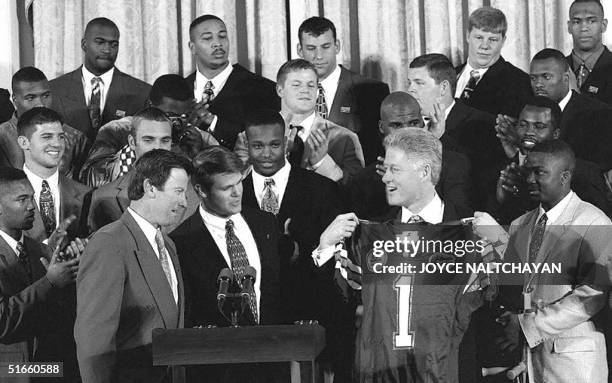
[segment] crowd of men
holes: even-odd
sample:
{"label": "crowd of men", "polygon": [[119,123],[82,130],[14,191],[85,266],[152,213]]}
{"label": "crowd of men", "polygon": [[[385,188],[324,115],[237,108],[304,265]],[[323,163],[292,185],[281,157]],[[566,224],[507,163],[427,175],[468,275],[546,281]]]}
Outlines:
{"label": "crowd of men", "polygon": [[[63,362],[63,377],[40,380],[70,382],[171,382],[171,370],[152,363],[152,330],[226,325],[232,322],[219,306],[219,275],[231,269],[230,291],[242,290],[254,269],[255,277],[245,313],[235,321],[242,326],[284,324],[315,320],[326,329],[326,347],[318,359],[322,377],[329,382],[506,382],[518,376],[533,382],[607,382],[612,317],[608,298],[612,277],[612,54],[601,40],[607,24],[600,0],[574,0],[566,26],[574,41],[569,55],[549,47],[535,54],[526,73],[501,57],[508,26],[503,12],[491,7],[480,7],[469,16],[467,61],[457,68],[442,54],[430,53],[414,58],[406,70],[409,87],[391,93],[387,84],[362,76],[336,63],[342,43],[331,20],[311,16],[299,26],[298,56],[280,66],[275,83],[227,60],[230,48],[226,24],[215,15],[201,15],[189,25],[189,44],[197,69],[185,78],[174,73],[158,77],[152,86],[121,71],[115,66],[120,40],[119,28],[107,17],[89,20],[82,39],[83,65],[51,81],[37,67],[23,67],[14,74],[8,111],[0,128],[0,363]],[[407,320],[414,337],[406,346],[391,340],[400,319],[393,286],[367,286],[361,275],[359,247],[347,246],[359,227],[378,222],[393,225],[435,225],[470,217],[469,231],[487,244],[478,261],[560,262],[565,267],[556,280],[530,274],[513,286],[498,286],[474,274],[463,286],[413,286]],[[280,364],[188,367],[187,382],[282,382],[290,380],[289,370]]]}

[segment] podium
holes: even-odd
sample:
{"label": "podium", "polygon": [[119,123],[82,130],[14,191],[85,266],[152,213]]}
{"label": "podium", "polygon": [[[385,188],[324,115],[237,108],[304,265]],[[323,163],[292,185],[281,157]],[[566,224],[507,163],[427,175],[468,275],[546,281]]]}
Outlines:
{"label": "podium", "polygon": [[154,329],[152,346],[153,366],[173,366],[174,383],[184,383],[184,365],[232,364],[270,362],[291,362],[291,382],[314,383],[317,377],[315,360],[325,345],[325,329],[316,323],[306,325],[289,325],[209,328],[165,329]]}

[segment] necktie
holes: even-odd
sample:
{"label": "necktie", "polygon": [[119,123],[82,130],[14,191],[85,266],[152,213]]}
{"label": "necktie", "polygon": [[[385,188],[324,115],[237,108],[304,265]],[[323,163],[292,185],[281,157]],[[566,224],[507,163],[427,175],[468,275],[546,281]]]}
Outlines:
{"label": "necktie", "polygon": [[164,273],[174,296],[174,293],[176,283],[171,272],[171,268],[169,260],[169,255],[165,245],[162,233],[159,227],[156,232],[155,239],[156,244],[158,248],[159,255],[159,259]]}
{"label": "necktie", "polygon": [[53,197],[48,183],[45,179],[42,182],[42,187],[39,199],[39,206],[43,223],[47,236],[50,237],[56,227],[56,219],[54,202]]}
{"label": "necktie", "polygon": [[576,72],[577,85],[579,90],[586,81],[590,73],[589,68],[585,65],[584,61],[583,63],[581,63]]}
{"label": "necktie", "polygon": [[209,102],[213,100],[215,95],[214,94],[214,86],[212,82],[211,81],[207,81],[207,82],[205,85],[203,92],[203,98],[207,98]]}
{"label": "necktie", "polygon": [[539,251],[542,244],[544,234],[547,220],[546,214],[543,214],[541,218],[537,222],[532,233],[532,235],[529,246],[529,262],[533,262],[535,261]]}
{"label": "necktie", "polygon": [[[245,268],[250,265],[243,245],[235,234],[234,231],[234,223],[230,218],[226,223],[226,244],[231,264],[232,270],[233,270],[239,285],[242,287],[242,280],[244,276]],[[256,324],[258,321],[258,316],[256,296],[254,292],[250,295],[250,308]]]}
{"label": "necktie", "polygon": [[129,145],[125,145],[120,151],[119,154],[120,166],[119,177],[123,176],[130,171],[136,159],[135,151],[131,149]]}
{"label": "necktie", "polygon": [[470,73],[470,77],[468,82],[461,95],[461,99],[464,100],[469,100],[480,78],[480,74],[477,70],[472,70]]}
{"label": "necktie", "polygon": [[323,119],[327,119],[328,110],[325,98],[325,93],[324,89],[321,84],[322,83],[318,83],[318,94],[316,102],[316,109],[317,115],[323,118]]}
{"label": "necktie", "polygon": [[302,158],[304,153],[305,147],[304,143],[302,139],[298,133],[305,128],[301,126],[297,125],[291,125],[289,129],[297,129],[297,131],[292,148],[288,155],[288,160],[292,167],[297,167],[297,168],[301,167]]}
{"label": "necktie", "polygon": [[30,282],[32,282],[32,274],[31,265],[23,244],[22,242],[18,242],[16,248],[17,250],[17,254],[19,262],[23,267],[25,270],[28,276]]}
{"label": "necktie", "polygon": [[264,182],[264,190],[261,205],[262,210],[277,215],[279,210],[279,205],[278,196],[274,192],[272,188],[275,184],[275,180],[271,178],[267,178]]}
{"label": "necktie", "polygon": [[91,124],[93,129],[97,131],[99,129],[101,121],[101,84],[103,84],[102,79],[98,77],[94,77],[91,81],[92,89],[89,106],[88,107]]}
{"label": "necktie", "polygon": [[413,215],[408,219],[407,223],[410,224],[414,224],[423,223],[425,222],[421,216],[417,215]]}

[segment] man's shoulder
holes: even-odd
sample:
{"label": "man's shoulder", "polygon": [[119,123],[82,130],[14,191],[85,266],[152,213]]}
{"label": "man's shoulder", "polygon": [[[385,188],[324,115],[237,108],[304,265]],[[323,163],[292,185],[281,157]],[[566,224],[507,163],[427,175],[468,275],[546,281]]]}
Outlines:
{"label": "man's shoulder", "polygon": [[595,98],[584,95],[575,91],[572,91],[572,95],[568,104],[568,108],[575,108],[579,111],[586,111],[584,110],[593,111],[605,111],[612,112],[612,106],[609,105]]}
{"label": "man's shoulder", "polygon": [[457,115],[465,116],[468,121],[473,121],[489,123],[495,124],[496,116],[492,114],[482,110],[474,108],[468,105],[463,102],[456,101],[449,115],[449,117],[453,116],[453,111],[455,111]]}
{"label": "man's shoulder", "polygon": [[364,76],[360,74],[350,70],[340,65],[341,73],[339,81],[349,81],[355,89],[360,90],[367,91],[389,91],[388,85],[381,81],[368,77]]}
{"label": "man's shoulder", "polygon": [[79,66],[79,67],[72,71],[63,74],[49,81],[50,86],[56,86],[54,85],[64,84],[72,81],[76,78],[80,78],[81,74],[80,75],[81,67],[83,66]]}
{"label": "man's shoulder", "polygon": [[128,173],[106,184],[101,186],[94,191],[94,196],[99,198],[100,197],[107,196],[116,195],[120,185],[127,184],[128,186],[131,179],[131,173]]}
{"label": "man's shoulder", "polygon": [[113,81],[118,80],[124,83],[124,86],[131,91],[142,92],[146,92],[147,97],[151,87],[151,85],[142,80],[139,79],[121,71],[117,68],[115,68],[114,76],[113,77]]}
{"label": "man's shoulder", "polygon": [[89,186],[76,181],[69,178],[63,175],[60,175],[60,184],[62,187],[72,191],[77,195],[81,195],[86,194],[93,190],[93,188]]}
{"label": "man's shoulder", "polygon": [[501,57],[490,69],[495,68],[495,71],[492,71],[497,77],[504,80],[505,82],[510,83],[518,80],[523,81],[530,82],[529,75],[524,71]]}
{"label": "man's shoulder", "polygon": [[248,70],[248,69],[237,63],[233,65],[233,69],[231,74],[229,78],[234,77],[238,80],[239,79],[245,81],[257,82],[264,85],[270,86],[274,86],[275,82]]}
{"label": "man's shoulder", "polygon": [[[185,239],[193,239],[193,231],[196,226],[197,220],[201,220],[200,213],[199,214],[199,207],[195,212],[188,217],[169,234],[170,238],[174,241],[177,247],[180,247],[185,244]],[[204,224],[201,225],[207,230]]]}

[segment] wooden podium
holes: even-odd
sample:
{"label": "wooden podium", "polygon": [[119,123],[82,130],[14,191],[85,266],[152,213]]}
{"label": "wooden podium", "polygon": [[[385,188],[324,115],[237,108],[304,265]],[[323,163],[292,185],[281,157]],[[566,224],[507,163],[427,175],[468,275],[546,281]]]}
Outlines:
{"label": "wooden podium", "polygon": [[154,366],[166,365],[173,367],[174,383],[184,383],[184,365],[226,364],[272,362],[291,362],[291,382],[314,383],[317,376],[315,360],[325,345],[325,329],[316,323],[305,325],[292,325],[208,328],[166,329],[153,329],[152,353]]}

